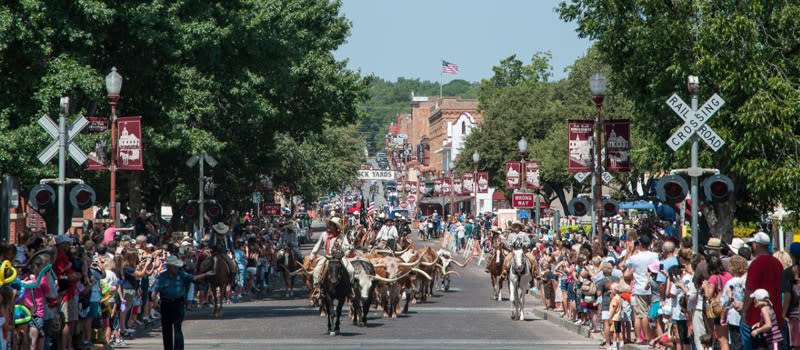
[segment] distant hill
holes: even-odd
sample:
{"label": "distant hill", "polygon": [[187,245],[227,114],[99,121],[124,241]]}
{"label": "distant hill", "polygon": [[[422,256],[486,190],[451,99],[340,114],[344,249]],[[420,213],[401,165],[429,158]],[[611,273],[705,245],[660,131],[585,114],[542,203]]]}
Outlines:
{"label": "distant hill", "polygon": [[[384,136],[388,131],[388,127],[395,119],[397,114],[411,112],[410,102],[412,92],[417,96],[439,96],[439,82],[423,81],[416,79],[401,78],[394,82],[375,78],[369,89],[371,99],[359,107],[366,116],[360,120],[358,127],[359,132],[369,144],[369,154],[373,157],[377,149],[384,148]],[[456,96],[467,99],[477,99],[479,94],[479,82],[471,83],[464,80],[454,80],[442,86],[442,92],[444,96]]]}

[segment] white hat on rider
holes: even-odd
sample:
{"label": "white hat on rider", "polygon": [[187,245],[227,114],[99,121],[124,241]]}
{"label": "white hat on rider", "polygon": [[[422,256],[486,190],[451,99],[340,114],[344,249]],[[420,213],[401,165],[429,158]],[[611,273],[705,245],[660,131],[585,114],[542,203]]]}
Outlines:
{"label": "white hat on rider", "polygon": [[516,220],[511,223],[511,227],[514,228],[515,226],[519,226],[521,230],[525,226],[518,220]]}
{"label": "white hat on rider", "polygon": [[165,264],[169,266],[183,267],[183,261],[182,261],[175,256],[173,255],[167,256]]}
{"label": "white hat on rider", "polygon": [[342,226],[341,221],[338,217],[334,217],[329,219],[325,222],[328,224],[334,224],[340,231],[342,230]]}
{"label": "white hat on rider", "polygon": [[226,234],[229,230],[229,226],[228,226],[222,222],[220,222],[212,226],[212,228],[216,233],[221,234]]}

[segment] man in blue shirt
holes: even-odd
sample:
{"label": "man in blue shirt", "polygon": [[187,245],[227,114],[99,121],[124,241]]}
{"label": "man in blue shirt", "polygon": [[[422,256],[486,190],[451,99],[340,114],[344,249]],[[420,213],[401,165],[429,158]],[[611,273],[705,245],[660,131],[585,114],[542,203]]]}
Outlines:
{"label": "man in blue shirt", "polygon": [[166,260],[166,271],[161,273],[158,277],[152,289],[153,299],[156,293],[160,293],[160,308],[162,328],[162,334],[163,346],[165,350],[183,350],[184,346],[183,336],[181,326],[184,316],[184,306],[187,282],[191,282],[210,275],[215,275],[213,270],[196,276],[183,271],[183,262],[175,256],[169,256]]}

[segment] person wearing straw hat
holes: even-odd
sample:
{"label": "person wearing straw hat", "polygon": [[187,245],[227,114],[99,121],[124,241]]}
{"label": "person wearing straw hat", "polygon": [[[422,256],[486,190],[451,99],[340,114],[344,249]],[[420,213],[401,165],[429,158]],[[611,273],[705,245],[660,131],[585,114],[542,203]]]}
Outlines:
{"label": "person wearing straw hat", "polygon": [[312,298],[316,299],[319,295],[319,285],[321,277],[326,270],[327,266],[327,260],[326,256],[331,256],[338,253],[342,253],[346,250],[350,248],[350,244],[347,239],[346,235],[341,233],[342,227],[341,220],[337,217],[333,217],[326,220],[327,227],[327,231],[321,234],[317,242],[311,251],[311,259],[308,261],[316,261],[313,270],[313,285]]}
{"label": "person wearing straw hat", "polygon": [[399,235],[398,232],[397,227],[394,226],[394,218],[390,217],[387,217],[384,224],[378,233],[376,240],[378,242],[385,241],[385,247],[394,250],[395,242]]}
{"label": "person wearing straw hat", "polygon": [[[535,276],[534,272],[538,270],[535,257],[527,249],[531,243],[529,235],[525,232],[521,232],[524,226],[519,220],[515,220],[510,224],[512,231],[508,236],[505,243],[506,247],[510,249],[514,249],[517,247],[521,247],[524,251],[524,256],[527,257],[530,263],[532,275]],[[507,254],[504,260],[503,267],[503,272],[500,278],[504,278],[509,268],[514,254]]]}
{"label": "person wearing straw hat", "polygon": [[236,264],[227,253],[234,248],[233,238],[230,233],[230,227],[221,221],[212,226],[213,233],[210,237],[209,246],[214,253],[223,253],[218,255],[225,259],[230,269],[229,273],[233,274],[235,269]]}
{"label": "person wearing straw hat", "polygon": [[181,326],[184,318],[185,297],[187,292],[186,287],[189,283],[215,274],[213,270],[207,272],[199,275],[193,275],[186,272],[182,269],[184,263],[174,255],[170,255],[165,259],[166,271],[159,274],[152,289],[152,296],[154,299],[156,294],[160,294],[160,310],[162,329],[162,334],[163,348],[167,350],[182,350],[184,347],[184,340]]}

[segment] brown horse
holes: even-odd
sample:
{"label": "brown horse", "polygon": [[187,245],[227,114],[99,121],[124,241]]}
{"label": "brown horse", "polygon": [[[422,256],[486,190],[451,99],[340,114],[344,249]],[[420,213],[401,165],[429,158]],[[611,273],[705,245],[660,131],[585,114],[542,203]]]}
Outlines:
{"label": "brown horse", "polygon": [[289,246],[283,246],[276,254],[276,258],[278,270],[281,271],[284,281],[285,291],[285,295],[287,298],[293,296],[294,283],[296,275],[290,273],[297,270],[302,267],[299,257],[296,251]]}
{"label": "brown horse", "polygon": [[211,294],[214,298],[214,310],[213,315],[221,318],[223,301],[226,296],[226,287],[235,285],[235,277],[238,272],[238,266],[232,263],[225,257],[223,252],[215,252],[212,256],[206,259],[201,266],[201,272],[213,269],[215,275],[208,277],[207,280]]}
{"label": "brown horse", "polygon": [[503,264],[506,254],[506,252],[499,246],[492,249],[490,256],[487,260],[488,268],[491,278],[493,289],[493,299],[500,301],[502,300],[501,291],[504,282],[503,271]]}

